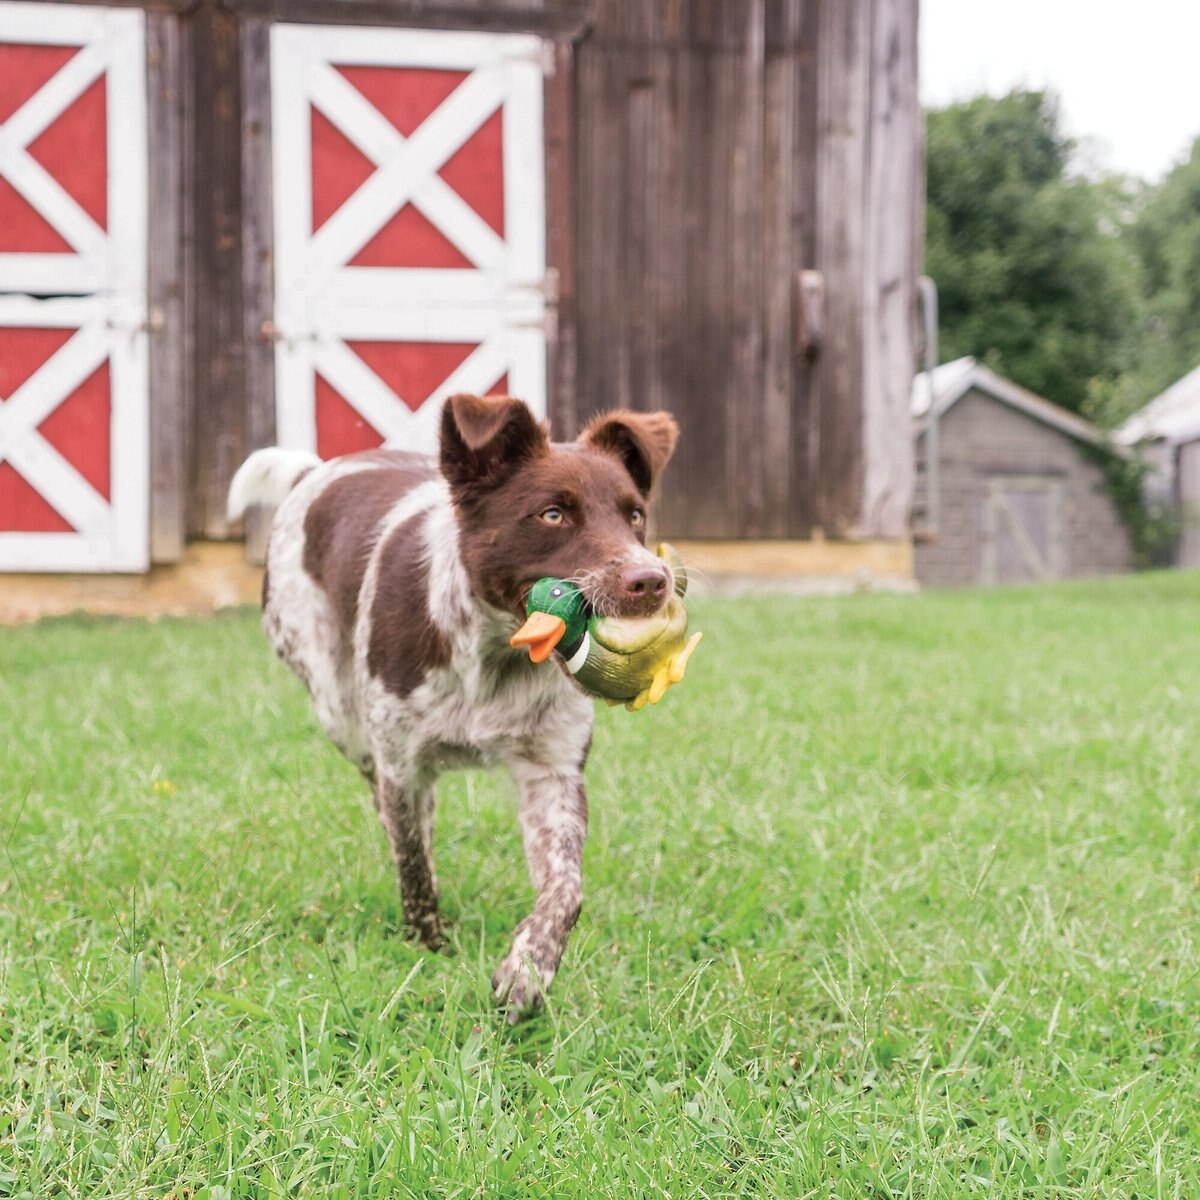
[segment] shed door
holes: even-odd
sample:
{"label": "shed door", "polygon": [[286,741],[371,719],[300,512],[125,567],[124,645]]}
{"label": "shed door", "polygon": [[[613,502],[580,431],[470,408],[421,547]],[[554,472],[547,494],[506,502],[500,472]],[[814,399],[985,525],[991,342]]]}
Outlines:
{"label": "shed door", "polygon": [[146,122],[144,21],[139,10],[0,1],[0,570],[142,570],[148,563],[148,443],[146,303]]}
{"label": "shed door", "polygon": [[985,478],[980,512],[981,582],[990,584],[1052,580],[1062,578],[1066,569],[1064,526],[1063,480],[1053,476],[1014,476],[998,474]]}
{"label": "shed door", "polygon": [[384,444],[429,451],[436,446],[438,406],[450,394],[509,392],[545,412],[545,242],[541,40],[532,36],[280,25],[273,28],[271,45],[274,206],[277,433],[281,445],[314,449],[324,458]]}

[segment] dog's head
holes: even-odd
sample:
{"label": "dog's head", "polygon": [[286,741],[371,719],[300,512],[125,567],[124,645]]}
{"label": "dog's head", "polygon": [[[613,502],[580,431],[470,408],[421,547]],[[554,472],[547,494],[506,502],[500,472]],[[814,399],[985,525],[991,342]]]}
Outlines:
{"label": "dog's head", "polygon": [[541,577],[556,577],[577,583],[595,611],[604,615],[631,617],[651,615],[664,605],[674,587],[669,567],[646,547],[646,502],[676,443],[678,428],[670,414],[617,411],[595,417],[573,443],[551,443],[546,429],[520,400],[459,395],[447,400],[442,415],[440,467],[450,486],[459,516],[463,559],[477,596],[523,619],[528,590]]}

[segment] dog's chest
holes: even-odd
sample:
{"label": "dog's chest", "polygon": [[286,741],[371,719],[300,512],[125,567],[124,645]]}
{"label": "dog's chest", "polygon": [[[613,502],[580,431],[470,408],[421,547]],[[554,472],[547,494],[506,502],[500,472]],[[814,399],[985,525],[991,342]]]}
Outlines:
{"label": "dog's chest", "polygon": [[576,766],[590,738],[593,703],[550,663],[536,668],[510,651],[494,658],[476,652],[455,660],[451,667],[434,670],[410,695],[402,699],[374,689],[370,711],[374,728],[394,731],[388,739],[392,753],[405,758],[419,760],[439,769],[497,763],[516,757],[533,758],[550,765]]}

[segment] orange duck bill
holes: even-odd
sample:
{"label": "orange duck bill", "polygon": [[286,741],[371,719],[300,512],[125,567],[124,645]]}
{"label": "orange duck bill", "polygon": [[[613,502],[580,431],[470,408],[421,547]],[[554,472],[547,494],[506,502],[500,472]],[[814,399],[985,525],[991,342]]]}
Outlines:
{"label": "orange duck bill", "polygon": [[523,626],[510,638],[510,644],[514,647],[528,647],[531,661],[541,663],[549,657],[563,636],[566,630],[566,622],[561,618],[541,611],[531,614]]}

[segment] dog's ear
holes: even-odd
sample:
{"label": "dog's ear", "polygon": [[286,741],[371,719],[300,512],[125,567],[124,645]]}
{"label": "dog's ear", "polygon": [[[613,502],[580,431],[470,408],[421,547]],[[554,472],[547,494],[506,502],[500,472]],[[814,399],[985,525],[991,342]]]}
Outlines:
{"label": "dog's ear", "polygon": [[626,468],[643,496],[648,496],[661,472],[673,453],[678,436],[678,426],[674,418],[665,411],[646,413],[620,410],[599,415],[591,420],[580,435],[579,441],[598,450],[615,455]]}
{"label": "dog's ear", "polygon": [[440,452],[441,472],[458,494],[473,487],[498,484],[523,462],[546,453],[548,449],[547,431],[522,401],[503,396],[482,397],[461,393],[447,399],[442,412]]}

